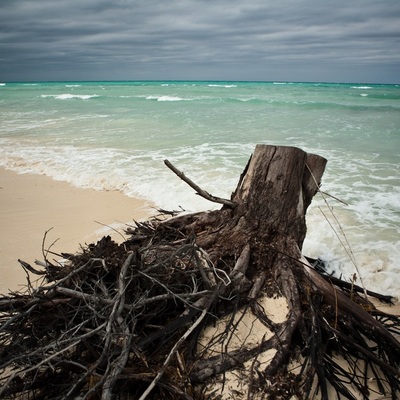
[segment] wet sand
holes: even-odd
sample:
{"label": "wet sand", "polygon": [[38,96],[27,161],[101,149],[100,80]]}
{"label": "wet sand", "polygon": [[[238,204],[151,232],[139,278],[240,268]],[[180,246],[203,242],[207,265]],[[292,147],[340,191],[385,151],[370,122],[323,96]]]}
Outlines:
{"label": "wet sand", "polygon": [[[126,196],[119,192],[101,192],[90,189],[82,189],[74,187],[65,182],[55,181],[48,177],[40,175],[20,174],[0,168],[0,294],[5,294],[10,290],[18,290],[26,281],[26,275],[17,260],[21,259],[33,265],[35,260],[43,260],[42,245],[44,235],[48,230],[44,248],[50,248],[54,253],[65,252],[76,253],[80,248],[80,244],[91,243],[110,233],[116,240],[123,241],[122,237],[110,228],[115,229],[122,234],[127,225],[136,220],[143,220],[150,216],[152,212],[151,204],[144,201]],[[49,259],[57,259],[57,256],[48,256]]]}

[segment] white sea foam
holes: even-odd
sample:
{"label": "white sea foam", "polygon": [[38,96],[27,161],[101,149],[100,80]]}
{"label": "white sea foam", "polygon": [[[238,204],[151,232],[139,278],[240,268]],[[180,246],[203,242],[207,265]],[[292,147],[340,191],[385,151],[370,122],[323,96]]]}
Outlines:
{"label": "white sea foam", "polygon": [[367,86],[353,86],[350,88],[355,89],[359,89],[364,90],[373,89],[373,87]]}
{"label": "white sea foam", "polygon": [[248,98],[236,98],[232,100],[234,100],[243,102],[247,102],[256,100],[260,100],[255,97],[250,97]]}
{"label": "white sea foam", "polygon": [[[129,195],[144,197],[156,203],[162,208],[176,208],[181,206],[192,211],[197,211],[203,208],[206,203],[207,208],[211,204],[198,198],[192,190],[164,166],[163,161],[166,158],[188,172],[198,183],[218,196],[228,196],[235,187],[242,165],[236,166],[234,175],[226,177],[225,173],[232,169],[233,162],[228,162],[225,168],[203,170],[205,164],[214,164],[218,158],[226,156],[228,152],[206,144],[194,147],[184,148],[177,152],[151,151],[144,155],[142,151],[138,152],[132,151],[128,152],[110,148],[79,148],[71,146],[38,146],[34,143],[16,148],[13,141],[1,140],[2,149],[1,166],[23,173],[31,173],[44,174],[58,180],[66,181],[78,187],[88,187],[100,190],[119,190]],[[131,174],[132,165],[135,169],[135,174]],[[159,196],[161,186],[163,195]]]}
{"label": "white sea foam", "polygon": [[369,95],[365,93],[361,93],[360,96],[365,97],[367,97]]}
{"label": "white sea foam", "polygon": [[237,87],[237,85],[229,84],[208,84],[208,87],[216,87],[229,88],[233,88]]}
{"label": "white sea foam", "polygon": [[44,98],[48,97],[52,97],[58,100],[65,100],[76,99],[87,100],[93,98],[99,97],[100,96],[95,94],[91,95],[82,95],[66,93],[67,94],[51,95],[42,95],[40,96]]}
{"label": "white sea foam", "polygon": [[69,87],[72,88],[76,87],[80,87],[83,85],[77,84],[66,84],[65,87]]}
{"label": "white sea foam", "polygon": [[7,84],[5,83],[0,83],[0,86],[5,86]]}
{"label": "white sea foam", "polygon": [[307,235],[303,248],[303,253],[313,258],[320,258],[327,263],[328,271],[348,281],[356,274],[357,278],[356,284],[360,285],[361,281],[371,290],[399,297],[400,277],[398,273],[397,261],[400,256],[400,242],[390,242],[383,240],[376,240],[377,237],[384,237],[386,228],[374,225],[374,232],[370,232],[370,226],[363,226],[346,207],[335,207],[333,214],[323,208],[324,215],[313,205],[311,210],[307,213],[307,222],[308,228]]}
{"label": "white sea foam", "polygon": [[176,96],[168,96],[164,95],[158,96],[151,96],[153,95],[145,97],[148,100],[167,101],[172,101],[170,102],[179,101],[187,101],[194,100],[189,98],[184,98]]}

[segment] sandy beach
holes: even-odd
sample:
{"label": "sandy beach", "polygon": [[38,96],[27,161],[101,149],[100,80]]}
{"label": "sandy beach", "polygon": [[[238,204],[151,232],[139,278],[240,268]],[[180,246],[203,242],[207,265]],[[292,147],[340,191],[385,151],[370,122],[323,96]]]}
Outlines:
{"label": "sandy beach", "polygon": [[[106,234],[111,234],[117,240],[122,240],[122,237],[111,229],[115,229],[122,234],[126,225],[136,220],[142,220],[150,216],[152,209],[150,204],[140,200],[126,196],[117,191],[103,192],[87,189],[76,188],[65,182],[55,181],[48,177],[40,175],[20,174],[0,168],[0,294],[5,294],[10,290],[19,290],[26,282],[26,275],[17,260],[21,259],[33,265],[35,259],[43,260],[42,249],[42,244],[45,232],[49,231],[46,236],[45,249],[51,245],[52,252],[78,252],[81,244],[94,242]],[[49,255],[49,259],[57,258]]]}

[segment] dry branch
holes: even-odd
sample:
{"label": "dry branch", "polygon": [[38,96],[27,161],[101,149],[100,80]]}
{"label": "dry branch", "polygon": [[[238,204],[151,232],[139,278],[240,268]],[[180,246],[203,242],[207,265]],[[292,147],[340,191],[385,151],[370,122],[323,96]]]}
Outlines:
{"label": "dry branch", "polygon": [[230,207],[235,207],[235,203],[229,200],[217,197],[210,194],[201,188],[191,180],[187,177],[186,177],[184,173],[180,171],[171,163],[167,160],[164,160],[165,165],[170,169],[180,178],[196,191],[198,195],[199,195],[209,201],[217,203],[226,205]]}

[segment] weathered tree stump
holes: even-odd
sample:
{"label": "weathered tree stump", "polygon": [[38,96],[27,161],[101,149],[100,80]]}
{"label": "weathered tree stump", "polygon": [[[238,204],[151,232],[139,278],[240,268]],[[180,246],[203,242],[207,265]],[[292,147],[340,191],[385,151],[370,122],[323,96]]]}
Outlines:
{"label": "weathered tree stump", "polygon": [[141,400],[153,398],[178,399],[243,399],[336,398],[340,395],[348,399],[359,397],[366,399],[377,393],[397,398],[399,394],[400,345],[397,338],[400,333],[400,318],[377,310],[358,287],[328,276],[310,264],[301,251],[306,232],[305,213],[313,197],[318,191],[326,163],[325,159],[293,147],[258,145],[243,173],[230,200],[217,198],[202,190],[167,162],[169,167],[204,197],[224,205],[220,210],[146,221],[128,229],[129,239],[119,245],[106,238],[83,249],[82,254],[64,255],[71,263],[65,267],[45,259],[42,272],[21,261],[22,266],[34,274],[43,274],[48,282],[36,290],[29,286],[27,294],[16,294],[0,299],[0,385],[0,397],[15,398],[24,394],[34,398],[112,398],[118,395]]}

